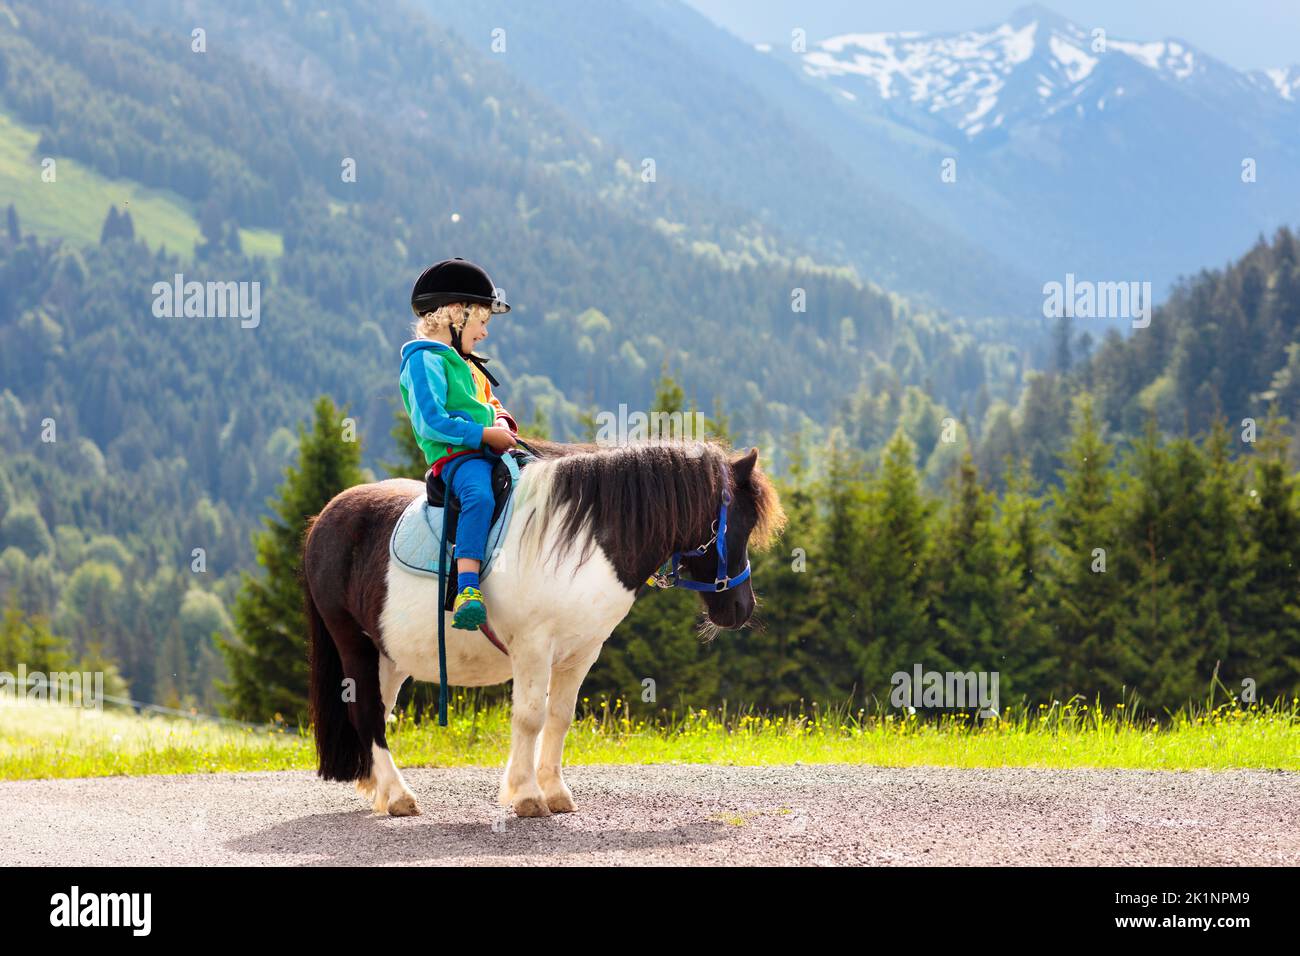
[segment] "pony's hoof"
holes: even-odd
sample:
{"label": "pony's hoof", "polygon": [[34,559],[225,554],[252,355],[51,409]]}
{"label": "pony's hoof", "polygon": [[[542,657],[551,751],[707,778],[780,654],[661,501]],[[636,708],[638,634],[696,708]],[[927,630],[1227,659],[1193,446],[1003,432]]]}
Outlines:
{"label": "pony's hoof", "polygon": [[394,816],[409,816],[420,815],[421,812],[413,796],[408,795],[404,795],[391,802],[387,809],[388,814]]}
{"label": "pony's hoof", "polygon": [[514,802],[513,807],[517,817],[544,817],[551,814],[551,810],[543,799],[536,797],[524,797]]}
{"label": "pony's hoof", "polygon": [[373,803],[375,799],[376,782],[373,777],[370,778],[358,779],[355,786],[358,793],[369,803]]}
{"label": "pony's hoof", "polygon": [[552,813],[570,813],[576,811],[576,805],[571,794],[567,793],[559,793],[547,797],[547,806]]}

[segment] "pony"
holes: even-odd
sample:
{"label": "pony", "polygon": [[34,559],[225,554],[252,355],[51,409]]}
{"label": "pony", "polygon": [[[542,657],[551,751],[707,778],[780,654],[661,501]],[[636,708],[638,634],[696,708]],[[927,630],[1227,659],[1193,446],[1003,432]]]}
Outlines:
{"label": "pony", "polygon": [[[707,619],[704,636],[747,626],[755,606],[747,548],[768,548],[786,521],[777,493],[758,465],[758,448],[738,456],[716,441],[652,441],[616,445],[570,444],[533,440],[538,459],[524,467],[514,489],[514,513],[488,576],[481,580],[491,628],[505,653],[479,632],[446,627],[447,679],[451,686],[490,686],[512,680],[510,749],[497,800],[523,818],[575,811],[576,804],[561,772],[563,748],[582,682],[610,634],[629,612],[641,586],[670,559],[691,577],[676,579],[699,592]],[[421,813],[388,749],[384,725],[407,678],[438,682],[437,614],[444,613],[439,580],[415,576],[390,560],[388,538],[410,500],[425,493],[424,484],[408,478],[357,485],[336,495],[308,525],[303,548],[303,585],[309,632],[310,712],[318,758],[317,776],[330,781],[352,781],[376,813],[403,816]],[[717,529],[725,527],[720,560]]]}

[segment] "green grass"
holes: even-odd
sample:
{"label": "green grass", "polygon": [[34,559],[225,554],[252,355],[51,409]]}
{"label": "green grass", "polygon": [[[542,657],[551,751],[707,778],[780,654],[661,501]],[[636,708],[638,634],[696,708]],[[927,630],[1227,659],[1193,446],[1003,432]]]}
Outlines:
{"label": "green grass", "polygon": [[[634,717],[626,703],[584,704],[566,742],[567,764],[707,763],[731,765],[846,763],[896,767],[909,766],[1168,769],[1277,769],[1300,771],[1300,707],[1296,702],[1244,707],[1236,702],[1183,711],[1159,725],[1121,705],[1106,710],[1079,700],[1007,714],[1001,720],[972,722],[960,715],[930,721],[911,716],[853,714],[844,709],[775,716],[698,709],[647,720]],[[311,739],[295,728],[271,732],[112,712],[97,713],[37,703],[5,701],[0,702],[0,779],[298,769],[315,768]],[[447,729],[401,715],[390,728],[389,740],[399,766],[502,766],[506,758],[510,734],[509,709],[458,692]]]}
{"label": "green grass", "polygon": [[314,753],[311,740],[294,731],[256,732],[205,722],[159,717],[139,717],[129,712],[106,709],[102,712],[48,703],[0,700],[0,779],[28,779],[66,777],[296,769],[311,766]]}
{"label": "green grass", "polygon": [[[97,244],[110,205],[130,212],[137,237],[143,238],[153,249],[163,245],[189,259],[201,235],[193,204],[171,191],[147,188],[131,180],[106,178],[83,164],[65,157],[55,157],[57,178],[52,184],[42,181],[42,157],[36,152],[40,134],[0,111],[0,208],[13,204],[18,212],[21,228],[44,239],[59,237],[75,244]],[[240,229],[244,252],[273,259],[283,253],[282,237],[276,232],[261,229]]]}

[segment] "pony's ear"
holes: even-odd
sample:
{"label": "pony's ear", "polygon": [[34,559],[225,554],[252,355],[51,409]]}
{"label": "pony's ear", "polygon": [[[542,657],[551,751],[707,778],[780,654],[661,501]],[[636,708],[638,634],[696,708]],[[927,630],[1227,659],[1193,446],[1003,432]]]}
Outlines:
{"label": "pony's ear", "polygon": [[744,456],[732,462],[732,466],[735,485],[739,487],[747,484],[758,461],[758,448],[755,446]]}

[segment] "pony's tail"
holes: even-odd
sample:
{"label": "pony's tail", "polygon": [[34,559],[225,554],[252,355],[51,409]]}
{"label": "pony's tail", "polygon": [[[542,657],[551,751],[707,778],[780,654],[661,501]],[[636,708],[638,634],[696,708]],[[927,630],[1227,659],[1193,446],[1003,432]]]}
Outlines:
{"label": "pony's tail", "polygon": [[304,582],[305,609],[310,632],[309,659],[310,683],[309,704],[318,758],[318,776],[326,780],[353,781],[369,775],[370,754],[362,745],[349,716],[347,705],[343,698],[344,671],[340,655],[308,587]]}

